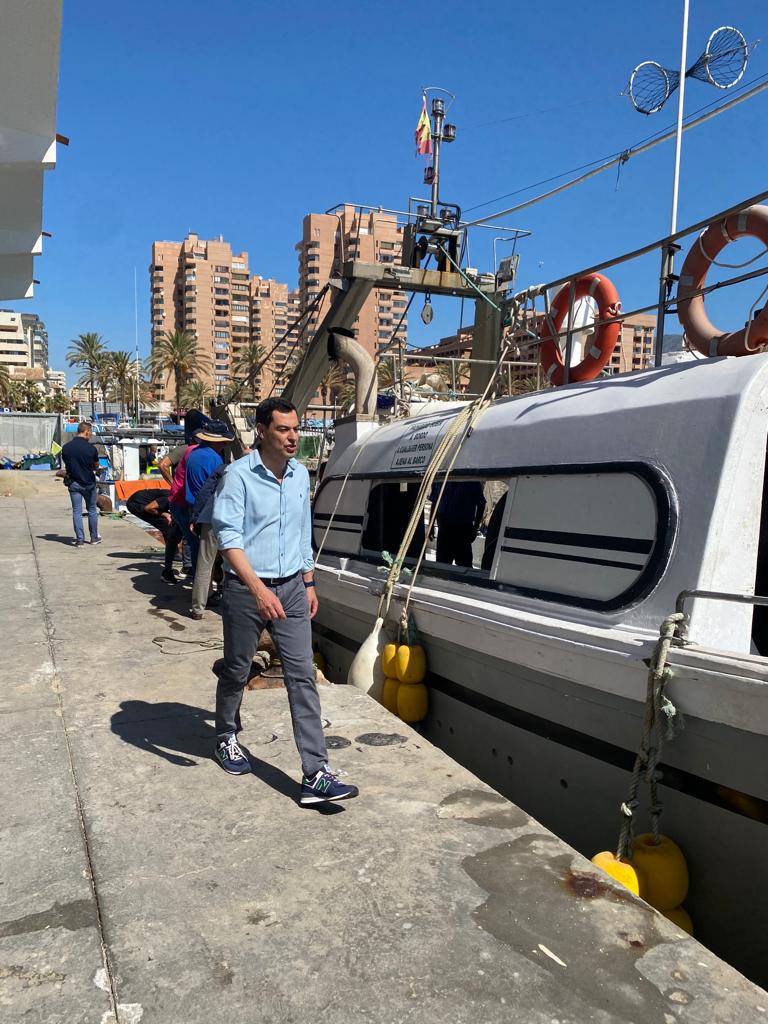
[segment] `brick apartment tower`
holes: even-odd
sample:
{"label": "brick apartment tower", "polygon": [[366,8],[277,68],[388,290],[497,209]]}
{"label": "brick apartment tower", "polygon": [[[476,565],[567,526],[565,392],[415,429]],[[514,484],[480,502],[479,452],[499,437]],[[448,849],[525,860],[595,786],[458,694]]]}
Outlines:
{"label": "brick apartment tower", "polygon": [[272,392],[279,393],[284,385],[286,363],[290,361],[292,354],[301,352],[301,345],[297,338],[298,331],[295,327],[286,335],[290,326],[300,316],[301,304],[299,290],[289,290],[288,285],[275,280],[254,275],[250,280],[251,322],[251,339],[261,345],[267,354],[276,346],[274,353],[265,365],[257,398],[265,398]]}
{"label": "brick apartment tower", "polygon": [[[402,244],[402,231],[393,215],[375,211],[363,211],[351,205],[345,205],[332,214],[309,213],[304,219],[302,240],[295,247],[298,254],[299,291],[302,309],[306,309],[335,271],[339,272],[341,262],[358,259],[364,262],[400,263]],[[407,297],[403,292],[375,289],[363,306],[353,328],[355,334],[370,354],[374,355],[387,345],[397,324],[407,305]],[[330,296],[326,294],[319,308],[312,314],[305,337],[309,340],[330,306]],[[398,341],[405,344],[407,337],[407,318],[398,333]]]}
{"label": "brick apartment tower", "polygon": [[[159,241],[153,243],[150,269],[152,345],[166,332],[185,330],[197,336],[200,354],[208,359],[208,366],[200,375],[216,394],[231,381],[233,359],[250,338],[250,290],[247,253],[233,254],[231,247],[220,235],[219,240],[203,240],[191,232],[182,243]],[[173,379],[158,381],[157,398],[174,401]]]}

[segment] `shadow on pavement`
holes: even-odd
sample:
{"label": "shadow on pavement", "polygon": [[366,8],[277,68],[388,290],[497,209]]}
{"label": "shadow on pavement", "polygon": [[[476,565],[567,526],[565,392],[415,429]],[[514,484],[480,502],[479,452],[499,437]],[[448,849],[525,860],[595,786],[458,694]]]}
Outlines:
{"label": "shadow on pavement", "polygon": [[[120,710],[111,717],[111,729],[123,741],[181,767],[194,767],[201,759],[212,762],[215,740],[214,715],[212,711],[178,702],[150,702],[138,700],[121,701]],[[300,793],[297,783],[278,768],[252,755],[244,746],[253,768],[254,775],[277,792],[297,803]]]}
{"label": "shadow on pavement", "polygon": [[74,546],[75,540],[74,534],[65,535],[51,533],[35,535],[35,539],[44,541],[61,543],[70,546]]}
{"label": "shadow on pavement", "polygon": [[[109,552],[107,557],[132,560],[116,567],[118,571],[132,573],[131,582],[135,590],[149,598],[149,604],[155,609],[171,611],[184,618],[188,618],[191,604],[191,586],[180,573],[179,567],[176,566],[178,577],[177,583],[167,583],[161,577],[164,562],[162,550],[158,548],[158,554],[155,558],[143,556],[136,552]],[[220,604],[207,607],[207,614],[221,614]]]}

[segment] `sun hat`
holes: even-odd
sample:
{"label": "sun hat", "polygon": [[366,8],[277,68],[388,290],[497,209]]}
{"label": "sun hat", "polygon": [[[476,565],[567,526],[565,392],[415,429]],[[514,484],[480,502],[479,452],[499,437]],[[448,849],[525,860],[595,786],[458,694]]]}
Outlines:
{"label": "sun hat", "polygon": [[206,424],[198,428],[195,432],[195,438],[197,441],[218,442],[228,442],[234,440],[234,435],[223,421],[211,420]]}

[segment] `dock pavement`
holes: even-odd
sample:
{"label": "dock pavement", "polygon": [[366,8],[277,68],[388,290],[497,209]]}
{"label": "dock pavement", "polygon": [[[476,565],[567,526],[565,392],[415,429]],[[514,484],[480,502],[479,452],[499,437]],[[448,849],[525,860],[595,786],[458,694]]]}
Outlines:
{"label": "dock pavement", "polygon": [[67,494],[46,484],[42,494],[0,496],[0,699],[3,769],[0,779],[0,1020],[5,1024],[470,1024],[703,1024],[768,1022],[768,996],[625,890],[366,696],[343,686],[320,688],[332,763],[360,787],[360,798],[322,812],[298,806],[298,766],[283,689],[265,689],[246,693],[243,738],[255,764],[252,776],[230,778],[211,760],[216,661],[220,656],[221,622],[212,611],[200,623],[187,618],[188,591],[160,582],[161,549],[130,522],[101,518],[102,545],[74,549]]}

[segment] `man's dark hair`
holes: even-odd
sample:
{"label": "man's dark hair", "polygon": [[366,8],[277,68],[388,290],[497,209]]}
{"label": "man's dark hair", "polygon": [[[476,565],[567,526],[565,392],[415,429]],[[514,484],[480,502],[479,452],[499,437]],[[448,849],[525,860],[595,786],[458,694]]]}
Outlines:
{"label": "man's dark hair", "polygon": [[82,421],[78,423],[77,430],[77,434],[82,434],[88,431],[92,431],[92,424],[87,421]]}
{"label": "man's dark hair", "polygon": [[273,412],[284,413],[298,412],[296,407],[291,403],[279,397],[271,397],[262,401],[256,408],[255,417],[256,423],[267,426],[271,423]]}

